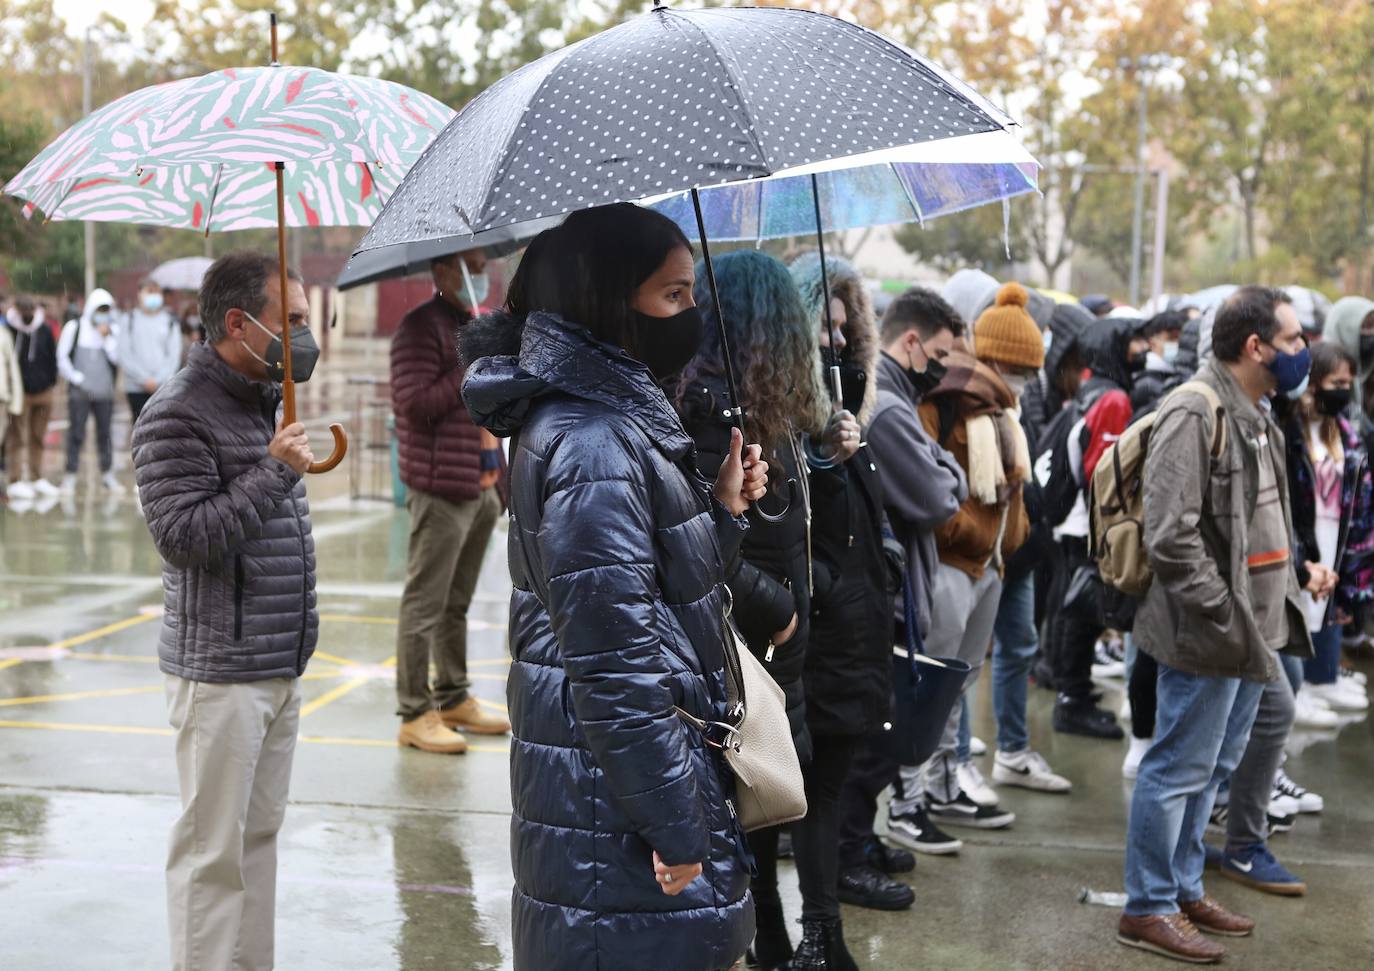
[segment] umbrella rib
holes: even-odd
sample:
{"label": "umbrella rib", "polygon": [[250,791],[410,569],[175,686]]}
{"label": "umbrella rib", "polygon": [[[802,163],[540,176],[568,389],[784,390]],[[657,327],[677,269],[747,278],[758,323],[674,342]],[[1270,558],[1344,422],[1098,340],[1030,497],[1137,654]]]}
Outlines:
{"label": "umbrella rib", "polygon": [[210,227],[214,212],[215,205],[222,180],[224,163],[220,163],[217,167],[215,182],[211,192],[207,209],[204,233],[207,237],[210,232]]}
{"label": "umbrella rib", "polygon": [[747,104],[741,93],[741,86],[727,64],[725,58],[712,42],[709,34],[697,24],[686,18],[680,18],[700,35],[705,45],[720,66],[721,70],[730,82],[736,94],[737,108],[744,117],[746,124],[744,132],[754,147],[765,171],[772,172],[772,166],[758,137],[758,133]]}
{"label": "umbrella rib", "polygon": [[889,163],[892,172],[902,189],[904,196],[911,207],[916,217],[919,224],[924,228],[924,214],[919,204],[910,191],[900,173],[894,164]]}

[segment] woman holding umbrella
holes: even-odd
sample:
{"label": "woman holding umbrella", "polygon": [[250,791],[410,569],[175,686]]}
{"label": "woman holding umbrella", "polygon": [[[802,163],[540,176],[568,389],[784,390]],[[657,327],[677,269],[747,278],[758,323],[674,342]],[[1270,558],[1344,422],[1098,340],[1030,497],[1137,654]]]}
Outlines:
{"label": "woman holding umbrella", "polygon": [[[714,260],[720,307],[714,305],[699,267],[696,300],[710,324],[698,354],[674,385],[672,395],[686,429],[695,441],[698,464],[704,473],[719,464],[729,448],[732,434],[723,357],[717,332],[718,317],[723,317],[734,364],[741,377],[739,400],[749,441],[759,442],[779,487],[749,515],[751,527],[727,572],[734,621],[748,645],[783,690],[798,755],[804,767],[811,757],[811,739],[806,725],[802,674],[809,642],[812,588],[809,482],[806,457],[813,444],[833,462],[835,449],[829,438],[843,439],[850,451],[859,444],[858,427],[847,413],[827,425],[827,398],[817,361],[819,323],[803,309],[796,286],[783,263],[759,251],[738,251]],[[763,969],[779,966],[793,956],[776,884],[778,828],[750,833],[758,874],[752,885],[758,921],[755,953]]]}
{"label": "woman holding umbrella", "polygon": [[475,321],[463,332],[464,396],[473,420],[511,441],[511,668],[507,686],[513,730],[511,759],[514,964],[521,971],[651,967],[659,971],[725,971],[743,954],[753,930],[746,847],[730,804],[734,781],[718,751],[674,714],[675,705],[708,722],[725,717],[722,572],[747,526],[741,514],[766,491],[767,467],[735,432],[712,484],[693,466],[692,443],[657,383],[675,375],[696,353],[704,325],[693,299],[693,257],[684,235],[668,218],[628,204],[579,211],[534,240],[511,283],[506,310]]}

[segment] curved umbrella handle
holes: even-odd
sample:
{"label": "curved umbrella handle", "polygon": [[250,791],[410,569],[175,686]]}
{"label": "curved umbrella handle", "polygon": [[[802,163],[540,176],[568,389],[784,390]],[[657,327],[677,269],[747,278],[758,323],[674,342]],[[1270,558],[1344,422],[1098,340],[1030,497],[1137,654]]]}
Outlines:
{"label": "curved umbrella handle", "polygon": [[319,474],[329,472],[339,464],[347,454],[348,440],[342,424],[335,423],[328,426],[334,438],[334,449],[331,455],[323,461],[312,463],[306,471],[311,474]]}

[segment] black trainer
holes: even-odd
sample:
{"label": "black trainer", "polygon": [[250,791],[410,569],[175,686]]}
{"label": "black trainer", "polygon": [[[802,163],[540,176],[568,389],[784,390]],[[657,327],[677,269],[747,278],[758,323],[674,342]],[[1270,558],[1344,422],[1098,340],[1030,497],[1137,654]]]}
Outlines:
{"label": "black trainer", "polygon": [[1090,699],[1073,700],[1060,696],[1056,704],[1054,715],[1054,731],[1094,738],[1121,740],[1125,733],[1117,722],[1114,714],[1099,707]]}
{"label": "black trainer", "polygon": [[876,910],[895,911],[908,909],[914,902],[914,892],[910,887],[889,877],[872,866],[862,865],[841,870],[838,882],[838,897],[844,903]]}
{"label": "black trainer", "polygon": [[866,859],[869,865],[889,876],[913,871],[916,865],[915,856],[904,849],[889,846],[876,839],[871,841],[866,849]]}
{"label": "black trainer", "polygon": [[1011,825],[1015,820],[1015,814],[995,807],[983,806],[976,803],[962,789],[953,801],[944,803],[931,801],[929,812],[931,819],[943,824],[982,829],[1000,829]]}
{"label": "black trainer", "polygon": [[909,814],[889,815],[888,826],[888,838],[913,851],[934,855],[945,855],[957,853],[962,847],[962,841],[944,833],[931,821],[926,809],[919,808]]}

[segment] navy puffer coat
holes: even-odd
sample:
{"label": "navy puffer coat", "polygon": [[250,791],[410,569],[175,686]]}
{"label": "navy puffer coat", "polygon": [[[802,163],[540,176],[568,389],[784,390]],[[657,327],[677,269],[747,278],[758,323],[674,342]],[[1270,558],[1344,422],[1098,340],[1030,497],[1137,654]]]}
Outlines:
{"label": "navy puffer coat", "polygon": [[[743,836],[727,803],[734,782],[715,751],[675,715],[675,705],[708,720],[723,715],[722,564],[747,528],[714,500],[709,484],[696,473],[691,441],[645,367],[578,326],[535,312],[525,321],[518,357],[493,354],[492,335],[519,333],[511,318],[496,315],[471,325],[461,338],[469,369],[462,391],[473,419],[511,442],[511,511],[509,559],[513,582],[508,696],[513,732],[511,760],[514,961],[519,971],[720,971],[744,954],[755,928]],[[653,850],[670,865],[703,863],[703,874],[675,898],[664,895],[654,879]]]}

